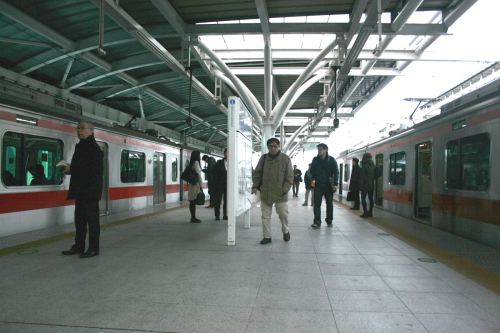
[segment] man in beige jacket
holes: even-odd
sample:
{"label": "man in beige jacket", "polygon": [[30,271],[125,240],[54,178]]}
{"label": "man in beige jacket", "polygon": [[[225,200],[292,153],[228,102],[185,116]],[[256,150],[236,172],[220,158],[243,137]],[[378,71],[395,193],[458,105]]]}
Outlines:
{"label": "man in beige jacket", "polygon": [[271,243],[271,222],[272,206],[274,204],[282,226],[283,237],[284,241],[290,241],[290,235],[288,225],[288,208],[287,204],[288,198],[288,193],[293,183],[293,172],[290,158],[285,154],[280,151],[280,142],[277,138],[272,138],[267,141],[268,154],[262,155],[253,173],[253,182],[252,193],[255,194],[258,189],[261,193],[261,204],[263,231],[263,238],[259,244],[266,244]]}

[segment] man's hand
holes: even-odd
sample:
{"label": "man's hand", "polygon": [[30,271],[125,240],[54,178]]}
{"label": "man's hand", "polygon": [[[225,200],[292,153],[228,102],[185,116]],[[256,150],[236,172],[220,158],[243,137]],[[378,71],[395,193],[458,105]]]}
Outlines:
{"label": "man's hand", "polygon": [[337,190],[337,186],[335,185],[331,188],[333,189],[333,193],[335,193]]}
{"label": "man's hand", "polygon": [[256,194],[257,190],[257,188],[252,188],[251,193],[252,194]]}
{"label": "man's hand", "polygon": [[70,166],[68,165],[64,165],[62,168],[62,172],[65,174],[69,175],[70,173]]}

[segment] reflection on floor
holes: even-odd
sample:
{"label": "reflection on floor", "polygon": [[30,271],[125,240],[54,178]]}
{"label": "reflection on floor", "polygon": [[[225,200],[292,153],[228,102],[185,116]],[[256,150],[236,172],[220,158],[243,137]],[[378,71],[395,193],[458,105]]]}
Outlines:
{"label": "reflection on floor", "polygon": [[[6,255],[0,256],[0,332],[124,332],[241,332],[500,332],[500,297],[441,262],[429,262],[418,260],[431,255],[390,234],[390,228],[380,229],[339,204],[335,205],[334,226],[314,230],[309,227],[312,222],[312,206],[302,206],[303,197],[289,199],[291,242],[283,241],[277,216],[273,214],[273,243],[264,246],[258,244],[262,236],[259,207],[252,209],[252,227],[246,230],[238,223],[235,247],[224,246],[227,236],[225,221],[214,221],[212,209],[198,208],[198,217],[204,221],[200,224],[189,223],[187,208],[158,212],[103,230],[101,237],[101,256],[89,259],[60,256],[60,251],[71,246],[71,237]],[[391,214],[376,211],[376,221],[403,220]],[[454,246],[466,251],[481,251],[465,241]],[[488,258],[483,268],[497,269],[498,253],[495,260]],[[12,244],[16,237],[2,240],[2,244]],[[27,241],[30,235],[24,235],[23,240]]]}

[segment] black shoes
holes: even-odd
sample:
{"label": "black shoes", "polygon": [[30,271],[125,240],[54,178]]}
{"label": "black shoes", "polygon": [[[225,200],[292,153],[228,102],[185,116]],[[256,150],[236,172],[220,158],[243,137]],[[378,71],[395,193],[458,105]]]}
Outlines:
{"label": "black shoes", "polygon": [[199,219],[195,218],[191,218],[190,222],[193,223],[200,223],[203,222]]}
{"label": "black shoes", "polygon": [[283,235],[283,237],[284,241],[287,242],[290,240],[290,234],[289,232]]}
{"label": "black shoes", "polygon": [[80,258],[90,258],[96,256],[100,255],[99,254],[99,251],[91,250],[90,249],[88,250],[84,253],[80,255]]}
{"label": "black shoes", "polygon": [[61,252],[63,256],[64,255],[69,256],[69,255],[73,255],[77,254],[82,255],[84,251],[80,250],[76,250],[76,249],[72,247],[70,250],[66,250]]}
{"label": "black shoes", "polygon": [[374,216],[370,213],[363,213],[363,214],[359,216],[363,218],[369,217],[373,217]]}
{"label": "black shoes", "polygon": [[224,220],[228,220],[228,216],[224,216],[223,219]]}
{"label": "black shoes", "polygon": [[220,220],[220,218],[221,217],[217,216],[216,215],[215,220]]}
{"label": "black shoes", "polygon": [[315,222],[310,226],[314,229],[320,229],[320,224]]}
{"label": "black shoes", "polygon": [[303,203],[302,206],[308,206],[308,204],[307,203]]}
{"label": "black shoes", "polygon": [[272,242],[272,239],[270,238],[263,238],[260,242],[261,246],[262,245],[268,244]]}

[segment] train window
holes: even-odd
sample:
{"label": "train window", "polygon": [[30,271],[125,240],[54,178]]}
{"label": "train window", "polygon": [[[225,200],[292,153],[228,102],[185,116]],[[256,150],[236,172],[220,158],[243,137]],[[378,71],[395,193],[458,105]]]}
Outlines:
{"label": "train window", "polygon": [[349,181],[350,177],[350,169],[351,165],[350,164],[346,164],[344,170],[344,181],[347,182]]}
{"label": "train window", "polygon": [[5,186],[11,186],[57,185],[62,183],[63,175],[56,167],[56,163],[62,159],[63,143],[59,140],[37,136],[11,132],[6,132],[3,138],[2,151],[2,181]]}
{"label": "train window", "polygon": [[121,154],[121,169],[120,171],[121,181],[125,183],[134,182],[145,182],[145,153],[127,150],[123,150]]}
{"label": "train window", "polygon": [[405,175],[406,163],[405,152],[398,152],[390,155],[389,178],[389,184],[394,185],[405,185]]}
{"label": "train window", "polygon": [[175,182],[176,181],[178,180],[178,162],[177,158],[173,158],[171,165],[171,172],[172,178],[171,180]]}
{"label": "train window", "polygon": [[487,133],[481,134],[449,141],[446,146],[446,180],[445,184],[448,189],[458,189],[478,191],[485,191],[489,186],[489,168],[490,146],[490,139]]}

